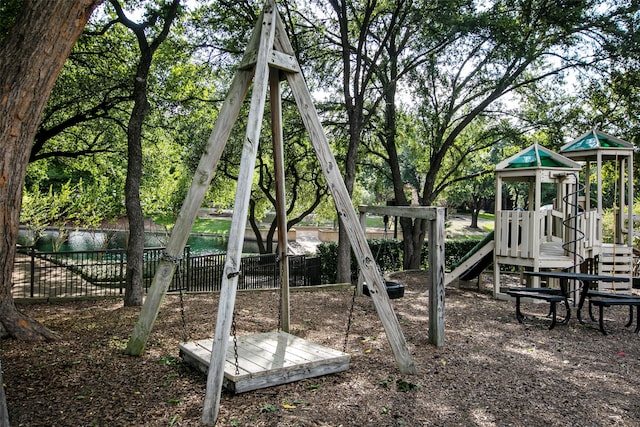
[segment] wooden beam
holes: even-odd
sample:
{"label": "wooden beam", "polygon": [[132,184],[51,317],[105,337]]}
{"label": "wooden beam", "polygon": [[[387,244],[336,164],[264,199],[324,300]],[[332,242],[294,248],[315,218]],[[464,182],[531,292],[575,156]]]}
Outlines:
{"label": "wooden beam", "polygon": [[266,99],[269,74],[268,58],[273,46],[275,34],[275,5],[272,0],[268,0],[263,11],[260,40],[249,114],[238,179],[237,188],[227,250],[227,254],[221,286],[219,304],[216,320],[215,332],[207,381],[202,420],[203,425],[215,425],[219,411],[224,375],[225,358],[231,329],[243,243],[252,184]]}
{"label": "wooden beam", "polygon": [[427,206],[359,206],[359,210],[362,214],[364,212],[379,215],[386,215],[400,217],[413,218],[431,220],[437,220],[437,207]]}
{"label": "wooden beam", "polygon": [[[182,257],[183,252],[198,211],[201,206],[225,146],[251,83],[253,75],[253,70],[246,70],[236,73],[200,160],[190,186],[167,244],[166,255],[158,264],[157,270],[148,293],[145,299],[141,312],[125,350],[126,354],[139,356],[143,352],[158,314],[162,300],[170,284],[176,269],[178,260]],[[255,49],[258,43],[260,34],[260,25],[256,25],[245,53]]]}
{"label": "wooden beam", "polygon": [[[269,66],[283,71],[296,73],[300,72],[300,68],[294,55],[287,54],[279,51],[273,50],[270,54],[268,61]],[[257,59],[257,50],[254,51],[250,52],[247,57],[243,59],[239,66],[239,70],[248,69],[254,69]]]}
{"label": "wooden beam", "polygon": [[434,345],[439,347],[444,346],[445,338],[445,329],[444,325],[445,315],[445,265],[444,261],[445,255],[445,208],[440,207],[435,208],[436,218],[428,222],[429,262],[430,289],[429,294],[429,341]]}
{"label": "wooden beam", "polygon": [[280,272],[281,295],[280,302],[280,327],[282,331],[289,332],[290,328],[289,273],[288,250],[287,222],[285,183],[284,152],[280,79],[280,71],[272,68],[270,72],[270,95],[271,117],[272,139],[275,175],[277,232],[278,240],[278,253]]}

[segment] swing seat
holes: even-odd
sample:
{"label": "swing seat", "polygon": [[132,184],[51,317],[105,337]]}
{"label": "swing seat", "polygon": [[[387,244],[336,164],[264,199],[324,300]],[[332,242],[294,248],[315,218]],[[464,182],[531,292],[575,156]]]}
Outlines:
{"label": "swing seat", "polygon": [[[404,285],[396,282],[385,281],[386,288],[389,299],[398,299],[404,297]],[[363,287],[363,294],[367,296],[371,296],[368,288],[365,283]]]}
{"label": "swing seat", "polygon": [[[344,371],[349,368],[350,354],[311,342],[284,332],[269,332],[258,334],[242,335],[237,337],[237,353],[234,352],[233,336],[229,340],[224,368],[223,388],[229,392],[236,394],[265,388]],[[179,344],[180,355],[185,362],[206,374],[208,373],[213,343],[211,338],[197,341],[184,342]]]}

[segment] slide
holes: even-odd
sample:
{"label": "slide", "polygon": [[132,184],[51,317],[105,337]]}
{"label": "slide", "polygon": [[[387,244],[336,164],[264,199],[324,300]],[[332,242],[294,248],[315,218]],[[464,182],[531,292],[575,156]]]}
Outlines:
{"label": "slide", "polygon": [[482,240],[471,249],[458,263],[453,266],[453,270],[447,274],[445,286],[448,285],[457,279],[466,280],[471,280],[475,278],[486,268],[493,262],[494,236],[493,230]]}

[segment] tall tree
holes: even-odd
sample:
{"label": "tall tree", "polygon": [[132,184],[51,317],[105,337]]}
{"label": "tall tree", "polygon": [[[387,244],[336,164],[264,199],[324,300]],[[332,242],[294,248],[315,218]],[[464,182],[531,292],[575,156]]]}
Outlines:
{"label": "tall tree", "polygon": [[[417,68],[411,76],[411,86],[419,105],[417,112],[422,137],[408,148],[423,166],[416,168],[420,205],[432,205],[455,176],[457,167],[477,151],[477,143],[461,137],[466,128],[481,116],[494,114],[499,100],[521,88],[560,75],[568,69],[594,67],[610,56],[605,47],[612,38],[628,37],[628,33],[619,30],[617,22],[637,10],[638,4],[612,4],[610,8],[599,7],[599,2],[581,1],[552,2],[544,0],[532,0],[513,2],[500,0],[481,8],[474,2],[476,9],[460,22],[460,35],[454,39],[432,60]],[[409,268],[417,268],[420,260],[414,259]],[[423,242],[413,238],[417,252],[417,245]],[[421,230],[413,230],[414,235]]]}
{"label": "tall tree", "polygon": [[[127,177],[125,185],[126,208],[129,226],[129,236],[127,250],[127,265],[125,295],[124,302],[125,306],[141,306],[143,301],[143,284],[144,217],[140,199],[140,188],[142,177],[142,160],[143,156],[142,143],[143,123],[149,111],[148,90],[148,83],[154,54],[165,40],[169,34],[172,25],[178,14],[180,4],[180,0],[174,0],[166,4],[160,4],[158,9],[147,9],[146,15],[142,23],[137,23],[128,18],[119,1],[115,0],[110,0],[118,17],[116,21],[126,26],[135,34],[140,52],[140,58],[133,84],[133,96],[134,104],[127,127],[128,148],[127,153]],[[155,28],[158,20],[162,21],[159,31]],[[150,32],[153,36],[151,40],[147,39]]]}
{"label": "tall tree", "polygon": [[[341,88],[348,121],[347,149],[344,159],[344,180],[349,196],[353,194],[356,177],[358,156],[363,133],[371,116],[381,101],[380,96],[373,96],[372,87],[374,85],[376,68],[384,53],[385,41],[396,22],[385,18],[398,12],[395,2],[379,4],[377,0],[356,1],[338,0],[329,1],[337,20],[338,31],[334,33],[326,32],[332,43],[337,46],[341,60]],[[351,281],[350,260],[350,247],[346,230],[341,226],[339,230],[337,281],[346,282]]]}
{"label": "tall tree", "polygon": [[[381,46],[384,52],[375,73],[380,90],[382,117],[376,133],[385,153],[381,155],[386,158],[393,186],[393,200],[396,205],[409,205],[413,200],[407,195],[405,177],[401,169],[398,145],[404,142],[398,138],[398,105],[403,81],[420,67],[429,62],[460,33],[460,17],[469,6],[467,0],[451,1],[445,4],[428,1],[410,2],[399,0],[395,4],[394,12],[387,17],[387,30],[377,37],[384,41]],[[419,263],[426,230],[426,219],[399,218],[403,232],[404,268],[415,268],[415,263]]]}
{"label": "tall tree", "polygon": [[0,213],[0,222],[2,226],[0,244],[0,336],[9,335],[22,339],[55,338],[53,333],[32,319],[22,314],[17,310],[12,297],[12,273],[18,233],[22,194],[28,160],[39,122],[53,85],[65,61],[94,9],[102,1],[98,0],[83,0],[64,4],[51,0],[24,1],[14,24],[0,44],[0,140],[4,148],[0,165],[0,205],[4,206]]}

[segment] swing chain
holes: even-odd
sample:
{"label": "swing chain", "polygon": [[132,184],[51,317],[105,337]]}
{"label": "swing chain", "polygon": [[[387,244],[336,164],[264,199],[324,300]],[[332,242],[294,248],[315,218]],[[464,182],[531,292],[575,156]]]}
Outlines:
{"label": "swing chain", "polygon": [[350,307],[349,314],[346,331],[343,346],[343,353],[346,353],[350,329],[352,321],[353,314],[357,290],[357,286],[354,286],[354,291],[352,297],[351,305]]}
{"label": "swing chain", "polygon": [[183,342],[187,342],[188,340],[187,323],[186,325],[185,308],[184,304],[183,291],[181,287],[179,289],[179,296],[180,308],[182,324],[183,340]]}
{"label": "swing chain", "polygon": [[180,264],[183,259],[183,255],[176,256],[172,256],[165,250],[164,249],[161,253],[160,258],[161,260],[165,260],[179,267]]}
{"label": "swing chain", "polygon": [[175,265],[176,267],[175,275],[174,275],[178,289],[179,293],[180,312],[181,314],[182,328],[183,342],[188,342],[188,335],[186,321],[184,299],[184,290],[181,284],[181,275],[180,266],[184,256],[172,256],[165,250],[161,251],[160,260],[165,260]]}
{"label": "swing chain", "polygon": [[237,335],[236,328],[236,324],[235,313],[234,311],[232,318],[232,324],[233,346],[234,350],[235,366],[235,375],[239,375],[240,371],[239,372],[238,351]]}

